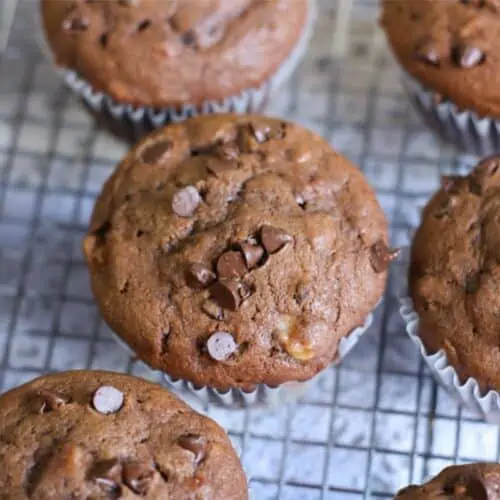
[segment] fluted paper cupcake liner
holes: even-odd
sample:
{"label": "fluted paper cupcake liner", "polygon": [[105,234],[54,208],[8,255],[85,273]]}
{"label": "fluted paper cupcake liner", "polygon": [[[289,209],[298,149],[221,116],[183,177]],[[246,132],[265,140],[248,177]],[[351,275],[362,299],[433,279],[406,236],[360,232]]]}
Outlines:
{"label": "fluted paper cupcake liner", "polygon": [[456,370],[448,361],[444,349],[430,355],[420,337],[420,321],[409,292],[408,273],[410,261],[410,251],[407,247],[403,252],[403,267],[405,274],[400,293],[400,311],[405,323],[407,333],[418,349],[435,379],[459,402],[466,407],[479,413],[486,421],[496,424],[500,424],[500,393],[493,390],[482,392],[478,381],[471,377],[462,382]]}
{"label": "fluted paper cupcake liner", "polygon": [[274,75],[266,82],[259,87],[248,89],[236,96],[229,97],[219,101],[209,100],[199,105],[192,105],[188,104],[181,107],[167,107],[158,109],[147,107],[136,107],[131,105],[118,103],[111,97],[100,91],[96,91],[92,86],[75,71],[63,68],[57,68],[64,81],[81,100],[87,108],[103,126],[115,134],[132,142],[155,129],[171,123],[182,121],[194,116],[221,113],[250,113],[263,111],[268,101],[270,94],[287,81],[298,65],[305,53],[310,40],[317,15],[316,0],[309,0],[308,16],[299,40],[287,59],[282,63]]}
{"label": "fluted paper cupcake liner", "polygon": [[[203,405],[212,404],[233,409],[248,407],[259,408],[271,407],[294,402],[304,394],[314,379],[303,382],[289,382],[273,387],[263,384],[258,384],[253,391],[249,392],[234,388],[227,391],[221,391],[217,389],[205,386],[198,386],[186,380],[174,378],[163,372],[162,375],[167,386],[174,392],[183,399],[194,396],[197,402]],[[353,330],[351,334],[340,340],[336,364],[343,360],[373,323],[373,314],[369,314],[363,325]],[[136,355],[131,349],[118,335],[114,334],[115,340],[132,355]]]}
{"label": "fluted paper cupcake liner", "polygon": [[453,102],[445,100],[441,102],[436,98],[436,93],[426,88],[408,74],[404,72],[403,81],[405,89],[416,108],[431,128],[445,140],[453,144],[462,151],[481,156],[488,156],[500,152],[500,120],[487,117],[482,117],[473,111],[459,109]]}

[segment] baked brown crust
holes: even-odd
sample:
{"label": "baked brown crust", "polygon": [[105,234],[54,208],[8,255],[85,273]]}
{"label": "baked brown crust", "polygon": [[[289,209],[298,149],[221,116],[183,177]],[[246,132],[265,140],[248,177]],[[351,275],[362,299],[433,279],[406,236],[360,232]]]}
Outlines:
{"label": "baked brown crust", "polygon": [[289,55],[299,40],[307,18],[308,0],[101,0],[41,0],[45,32],[57,65],[74,70],[90,83],[95,90],[102,91],[120,103],[153,107],[181,106],[186,104],[199,105],[208,100],[218,100],[238,95],[245,90],[259,87],[272,76]]}
{"label": "baked brown crust", "polygon": [[235,451],[223,430],[213,421],[196,413],[170,393],[158,385],[127,375],[94,371],[75,371],[45,376],[0,396],[0,497],[7,499],[59,500],[64,498],[105,500],[118,499],[171,499],[244,500],[248,498],[246,479]]}
{"label": "baked brown crust", "polygon": [[410,289],[415,309],[421,321],[420,336],[430,353],[444,349],[450,364],[454,366],[463,381],[471,376],[478,381],[483,390],[490,389],[500,390],[500,375],[498,371],[500,360],[500,326],[498,286],[500,278],[500,233],[498,223],[500,215],[500,157],[485,159],[469,176],[463,177],[456,176],[443,178],[443,186],[430,201],[423,212],[422,221],[414,240],[411,253]]}
{"label": "baked brown crust", "polygon": [[457,466],[452,466],[445,469],[437,476],[430,481],[421,486],[410,486],[402,490],[396,495],[395,500],[500,500],[500,465],[497,464],[479,463]]}
{"label": "baked brown crust", "polygon": [[288,381],[309,379],[336,358],[339,341],[364,322],[383,294],[389,262],[395,255],[387,248],[388,225],[373,191],[360,171],[345,158],[333,151],[325,141],[297,125],[257,116],[224,115],[197,118],[159,130],[139,143],[125,158],[107,182],[98,198],[84,247],[91,274],[92,289],[105,319],[145,362],[176,377],[217,388],[240,387],[248,390],[261,383],[276,385]]}
{"label": "baked brown crust", "polygon": [[500,4],[497,0],[471,1],[449,0],[384,0],[381,22],[393,51],[402,67],[411,75],[425,86],[439,94],[442,98],[450,100],[462,109],[476,111],[480,116],[500,117],[500,87],[493,83],[498,81],[500,68]]}

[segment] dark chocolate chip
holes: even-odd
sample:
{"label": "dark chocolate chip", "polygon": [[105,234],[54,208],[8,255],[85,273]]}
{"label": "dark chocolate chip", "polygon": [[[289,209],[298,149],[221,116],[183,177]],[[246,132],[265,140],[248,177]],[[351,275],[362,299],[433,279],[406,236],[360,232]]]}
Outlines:
{"label": "dark chocolate chip", "polygon": [[156,142],[147,146],[142,150],[140,155],[141,159],[144,163],[153,164],[162,159],[167,152],[171,150],[172,146],[171,142],[167,140],[161,140],[163,141]]}
{"label": "dark chocolate chip", "polygon": [[373,269],[376,273],[381,273],[387,271],[390,263],[398,257],[400,253],[400,249],[393,249],[389,248],[383,240],[379,240],[378,242],[373,245],[370,250],[370,262]]}
{"label": "dark chocolate chip", "polygon": [[123,470],[123,476],[125,484],[135,493],[146,496],[153,481],[155,473],[156,472],[152,464],[136,461],[132,461],[125,464]]}
{"label": "dark chocolate chip", "polygon": [[205,438],[201,436],[193,434],[187,434],[180,437],[177,441],[178,445],[194,454],[194,458],[195,466],[202,462],[205,457],[206,453],[206,449],[207,443]]}
{"label": "dark chocolate chip", "polygon": [[34,408],[37,413],[44,414],[56,410],[69,402],[65,398],[55,393],[47,391],[42,390],[37,393],[34,404]]}
{"label": "dark chocolate chip", "polygon": [[473,176],[469,176],[469,192],[475,195],[480,196],[481,196],[482,192],[482,186],[480,182]]}
{"label": "dark chocolate chip", "polygon": [[221,255],[218,260],[216,265],[217,271],[219,278],[225,279],[234,278],[238,278],[244,275],[247,271],[245,260],[241,252],[237,251],[228,251]]}
{"label": "dark chocolate chip", "polygon": [[216,303],[212,300],[208,299],[203,302],[201,307],[203,311],[209,316],[214,319],[221,322],[224,318],[224,312],[222,308]]}
{"label": "dark chocolate chip", "polygon": [[261,241],[266,251],[270,254],[274,253],[278,251],[285,246],[289,242],[293,241],[293,237],[284,231],[280,229],[270,226],[266,225],[261,228],[260,238],[261,236]]}
{"label": "dark chocolate chip", "polygon": [[150,27],[152,23],[151,22],[149,19],[144,19],[146,20],[142,20],[137,26],[137,31],[140,32],[145,30]]}
{"label": "dark chocolate chip", "polygon": [[207,351],[211,358],[217,361],[226,361],[238,350],[238,346],[231,334],[227,332],[216,332],[208,338],[206,345]]}
{"label": "dark chocolate chip", "polygon": [[193,186],[187,186],[177,191],[174,195],[172,201],[172,208],[175,214],[181,217],[191,217],[195,212],[202,200],[200,195],[197,189]]}
{"label": "dark chocolate chip", "polygon": [[424,62],[430,65],[437,66],[440,64],[440,57],[437,45],[433,40],[427,40],[418,46],[415,52],[415,57],[419,60]]}
{"label": "dark chocolate chip", "polygon": [[63,21],[63,29],[69,31],[85,31],[88,27],[90,23],[88,19],[79,17],[68,19],[67,19]]}
{"label": "dark chocolate chip", "polygon": [[479,287],[479,275],[476,273],[471,273],[467,275],[465,285],[465,289],[467,294],[472,294],[476,293]]}
{"label": "dark chocolate chip", "polygon": [[186,281],[189,287],[194,288],[204,288],[210,285],[216,278],[215,274],[209,269],[202,264],[198,263],[193,263],[188,266],[186,273]]}
{"label": "dark chocolate chip", "polygon": [[462,68],[469,69],[474,67],[482,63],[485,59],[485,55],[483,51],[477,47],[469,44],[461,44],[454,48],[453,53],[453,59],[456,64]]}
{"label": "dark chocolate chip", "polygon": [[189,30],[187,31],[181,35],[181,40],[184,45],[191,47],[196,45],[196,36],[194,31],[193,30]]}
{"label": "dark chocolate chip", "polygon": [[239,246],[244,258],[248,269],[252,269],[256,267],[263,257],[265,252],[264,248],[261,246],[248,243],[240,243]]}
{"label": "dark chocolate chip", "polygon": [[269,126],[265,125],[259,125],[252,123],[250,125],[250,129],[253,135],[259,144],[266,142],[269,138],[269,134],[271,130]]}
{"label": "dark chocolate chip", "polygon": [[102,47],[105,48],[106,48],[108,43],[109,37],[108,33],[103,33],[99,38],[99,42]]}
{"label": "dark chocolate chip", "polygon": [[139,1],[140,0],[119,0],[119,3],[122,5],[127,6],[131,6],[138,5]]}
{"label": "dark chocolate chip", "polygon": [[94,481],[111,492],[118,493],[121,483],[122,467],[120,463],[117,459],[109,459],[96,463],[90,473],[90,479]]}
{"label": "dark chocolate chip", "polygon": [[210,293],[214,301],[222,308],[234,311],[238,308],[241,303],[242,299],[240,295],[240,283],[234,280],[221,280],[210,287]]}

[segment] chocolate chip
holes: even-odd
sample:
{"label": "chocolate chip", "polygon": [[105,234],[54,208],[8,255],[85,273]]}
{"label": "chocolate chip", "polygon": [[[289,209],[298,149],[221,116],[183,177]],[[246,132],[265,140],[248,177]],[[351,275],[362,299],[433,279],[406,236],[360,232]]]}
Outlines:
{"label": "chocolate chip", "polygon": [[211,335],[207,341],[206,346],[208,353],[213,360],[220,361],[226,361],[238,350],[238,346],[233,337],[230,333],[224,332],[216,332]]}
{"label": "chocolate chip", "polygon": [[222,308],[234,311],[238,308],[242,301],[242,297],[240,295],[240,290],[241,286],[240,283],[234,280],[221,280],[210,287],[210,293],[214,301]]}
{"label": "chocolate chip", "polygon": [[153,481],[155,473],[156,472],[152,464],[136,461],[131,461],[124,464],[123,476],[125,484],[135,493],[146,496]]}
{"label": "chocolate chip", "polygon": [[151,21],[148,19],[144,19],[138,24],[136,30],[139,32],[143,31],[150,27],[151,25]]}
{"label": "chocolate chip", "polygon": [[71,31],[85,31],[88,27],[90,23],[88,19],[84,18],[80,18],[79,17],[75,18],[69,19],[64,20],[62,26],[64,30]]}
{"label": "chocolate chip", "polygon": [[252,269],[256,267],[263,257],[265,252],[263,247],[259,245],[256,245],[248,243],[240,243],[239,246],[244,258],[248,269]]}
{"label": "chocolate chip", "polygon": [[141,159],[144,163],[153,164],[162,159],[167,152],[171,150],[172,146],[171,142],[167,140],[163,140],[149,145],[141,151]]}
{"label": "chocolate chip", "polygon": [[194,213],[198,207],[201,202],[201,197],[197,189],[193,186],[188,186],[177,191],[174,195],[172,201],[172,208],[175,214],[181,217],[191,217]]}
{"label": "chocolate chip", "polygon": [[400,249],[393,249],[389,248],[383,240],[380,240],[371,247],[370,262],[373,269],[376,273],[381,273],[387,271],[390,263],[397,258],[400,253]]}
{"label": "chocolate chip", "polygon": [[221,307],[212,300],[208,299],[203,302],[201,307],[203,311],[209,316],[214,319],[220,321],[224,319],[224,313]]}
{"label": "chocolate chip", "polygon": [[437,66],[440,64],[440,58],[438,49],[437,44],[431,40],[427,40],[418,46],[415,52],[415,57],[419,60],[424,62],[430,65]]}
{"label": "chocolate chip", "polygon": [[266,225],[261,228],[260,236],[263,245],[266,251],[270,254],[274,253],[278,251],[285,246],[289,242],[293,241],[293,237],[287,233],[280,229],[275,228],[271,226]]}
{"label": "chocolate chip", "polygon": [[212,271],[202,264],[198,263],[191,263],[186,272],[186,281],[189,287],[194,288],[204,288],[211,284],[216,279],[216,275]]}
{"label": "chocolate chip", "polygon": [[37,413],[44,414],[56,410],[67,403],[68,401],[61,396],[55,393],[47,391],[42,390],[37,393],[34,404],[34,408]]}
{"label": "chocolate chip", "polygon": [[269,134],[271,130],[269,126],[260,124],[259,125],[252,123],[250,125],[250,129],[253,135],[259,144],[263,143],[267,141],[269,137]]}
{"label": "chocolate chip", "polygon": [[453,56],[454,62],[462,68],[469,69],[474,67],[482,63],[485,59],[485,55],[483,51],[477,47],[467,44],[461,44],[456,47],[453,51]]}
{"label": "chocolate chip", "polygon": [[181,35],[181,40],[184,45],[189,46],[191,47],[196,45],[196,36],[194,31],[193,30],[189,30],[187,31]]}
{"label": "chocolate chip", "polygon": [[223,279],[236,278],[243,276],[247,271],[245,260],[241,252],[237,251],[229,251],[222,254],[219,258],[216,265],[218,276]]}
{"label": "chocolate chip", "polygon": [[115,459],[110,459],[99,462],[94,466],[90,473],[90,478],[97,483],[112,492],[118,493],[119,486],[121,482],[122,467],[119,461]]}
{"label": "chocolate chip", "polygon": [[93,405],[96,411],[105,415],[118,412],[122,408],[124,401],[124,394],[117,389],[111,386],[100,386],[95,392],[93,398]]}
{"label": "chocolate chip", "polygon": [[139,1],[140,0],[119,0],[119,3],[122,5],[127,6],[131,6],[138,5]]}
{"label": "chocolate chip", "polygon": [[470,176],[468,180],[469,188],[469,192],[477,196],[481,196],[482,192],[482,186],[480,182],[473,176]]}
{"label": "chocolate chip", "polygon": [[479,275],[476,273],[471,273],[467,275],[465,285],[465,289],[467,294],[472,294],[476,293],[479,287]]}
{"label": "chocolate chip", "polygon": [[177,441],[178,445],[194,454],[194,460],[196,466],[205,458],[206,451],[206,447],[207,443],[205,438],[201,436],[193,434],[187,434],[180,437]]}

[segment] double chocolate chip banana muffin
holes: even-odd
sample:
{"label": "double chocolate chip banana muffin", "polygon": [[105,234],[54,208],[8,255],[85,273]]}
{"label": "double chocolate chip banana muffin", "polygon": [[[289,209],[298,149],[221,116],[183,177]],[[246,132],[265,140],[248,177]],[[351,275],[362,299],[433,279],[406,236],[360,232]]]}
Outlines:
{"label": "double chocolate chip banana muffin", "polygon": [[129,376],[104,372],[81,371],[61,373],[43,377],[0,396],[0,497],[7,499],[59,500],[64,498],[105,500],[116,499],[167,499],[246,500],[248,496],[246,480],[238,458],[223,430],[212,421],[196,413],[160,386]]}
{"label": "double chocolate chip banana muffin", "polygon": [[311,18],[308,0],[92,0],[41,0],[44,30],[57,66],[66,70],[67,81],[92,109],[125,131],[133,125],[154,128],[187,115],[225,111],[247,112],[260,110],[266,102],[270,88],[286,78],[297,63],[307,44]]}
{"label": "double chocolate chip banana muffin", "polygon": [[483,390],[500,390],[500,375],[498,369],[500,362],[500,326],[498,286],[500,282],[500,228],[498,222],[500,218],[500,156],[482,161],[471,174],[465,177],[453,176],[444,178],[442,187],[431,200],[424,210],[421,224],[416,234],[411,251],[411,265],[409,281],[411,297],[420,322],[418,334],[430,354],[444,349],[448,361],[456,370],[462,382],[473,377]]}
{"label": "double chocolate chip banana muffin", "polygon": [[276,386],[287,381],[307,380],[337,358],[339,343],[366,319],[383,295],[389,263],[396,255],[388,246],[387,222],[373,192],[361,172],[316,135],[294,124],[257,116],[224,115],[197,118],[159,130],[142,141],[121,162],[99,195],[84,244],[94,295],[107,323],[146,363],[175,377],[203,386],[251,390],[258,384]]}
{"label": "double chocolate chip banana muffin", "polygon": [[500,465],[494,464],[480,463],[449,467],[443,470],[440,474],[430,481],[421,486],[410,486],[400,491],[396,496],[394,500],[485,500],[496,500],[500,499]]}
{"label": "double chocolate chip banana muffin", "polygon": [[458,0],[385,0],[383,4],[382,24],[393,52],[407,74],[407,87],[425,118],[447,139],[452,141],[459,147],[481,154],[489,154],[500,151],[497,128],[500,117],[500,88],[491,82],[497,81],[500,73],[500,3],[496,0],[480,0],[476,1]]}

